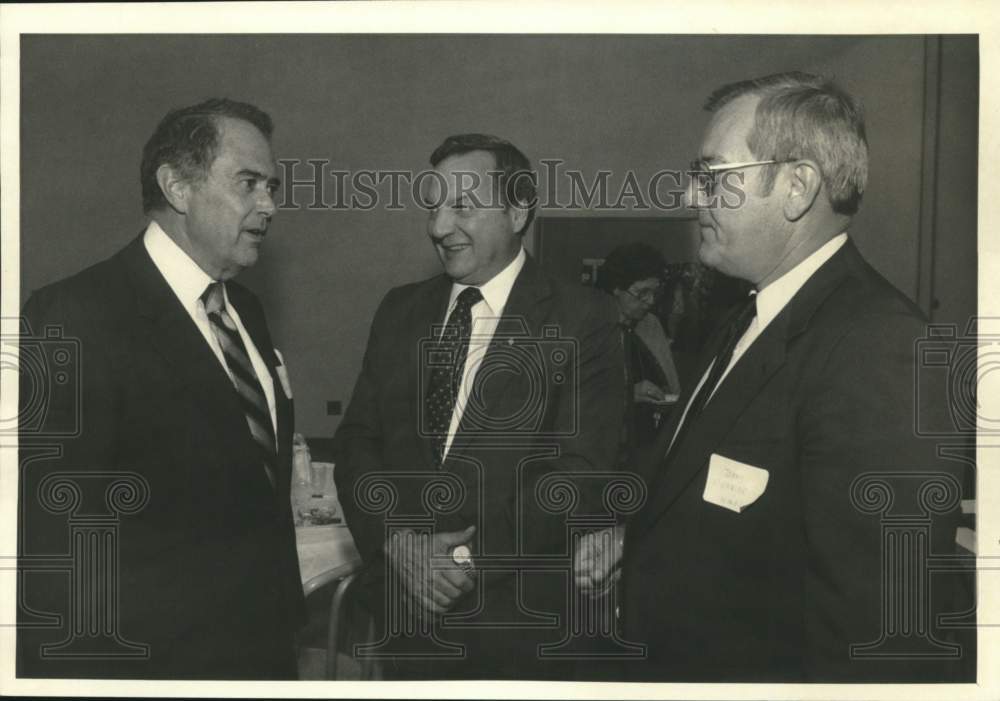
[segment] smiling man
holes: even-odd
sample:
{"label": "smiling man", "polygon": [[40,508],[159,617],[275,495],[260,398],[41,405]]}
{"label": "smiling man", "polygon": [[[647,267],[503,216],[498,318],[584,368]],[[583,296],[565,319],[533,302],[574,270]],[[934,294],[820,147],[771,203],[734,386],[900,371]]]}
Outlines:
{"label": "smiling man", "polygon": [[[937,616],[952,611],[954,575],[930,576],[928,557],[954,555],[960,488],[956,466],[937,458],[935,442],[914,432],[917,415],[946,416],[946,393],[915,366],[915,347],[927,332],[924,315],[865,261],[847,233],[867,185],[868,150],[860,105],[835,85],[814,75],[787,73],[726,85],[708,99],[711,116],[696,163],[690,196],[701,230],[700,258],[706,265],[754,284],[755,290],[725,321],[701,360],[694,385],[680,399],[676,417],[665,425],[636,468],[652,477],[647,503],[611,542],[624,544],[621,618],[626,639],[648,645],[648,660],[630,665],[629,678],[667,681],[954,681],[965,660],[974,668],[974,650],[955,646]],[[600,558],[584,548],[577,576],[601,580],[610,574]],[[744,192],[736,206],[717,194],[737,176]],[[903,522],[921,533],[892,534]]]}
{"label": "smiling man", "polygon": [[[568,555],[566,518],[538,495],[542,479],[612,469],[623,413],[622,362],[613,301],[598,292],[551,280],[525,252],[521,240],[534,215],[536,193],[530,162],[513,144],[489,135],[466,134],[447,138],[432,154],[433,177],[426,178],[427,234],[444,267],[444,275],[390,290],[376,311],[362,368],[350,405],[336,435],[337,484],[348,524],[368,568],[365,589],[380,629],[380,650],[391,678],[534,679],[568,677],[573,669],[542,654],[541,645],[558,643],[569,634],[565,572],[539,567],[539,557]],[[380,476],[393,486],[392,522],[365,497]],[[449,485],[455,503],[427,491],[434,481]],[[581,511],[594,503],[590,493],[581,495]],[[466,548],[472,555],[472,568],[461,566]]]}
{"label": "smiling man", "polygon": [[189,679],[290,679],[296,676],[293,636],[304,612],[289,495],[293,413],[288,379],[255,295],[231,279],[257,262],[275,212],[276,165],[271,147],[272,120],[257,107],[223,98],[168,112],[145,145],[140,172],[144,210],[150,220],[144,231],[114,257],[33,293],[23,312],[35,335],[52,328],[79,343],[80,406],[48,406],[47,418],[56,421],[77,410],[81,426],[79,436],[45,440],[45,430],[22,437],[22,457],[34,442],[55,443],[61,452],[53,459],[22,461],[21,518],[24,558],[52,556],[72,551],[66,515],[53,512],[44,479],[61,471],[88,503],[102,498],[102,481],[119,475],[132,481],[149,500],[135,515],[122,515],[117,530],[118,580],[103,579],[101,597],[113,610],[72,608],[66,580],[52,574],[27,576],[21,593],[27,608],[113,624],[83,652],[52,644],[80,631],[25,628],[19,631],[19,675],[33,677],[115,677]]}

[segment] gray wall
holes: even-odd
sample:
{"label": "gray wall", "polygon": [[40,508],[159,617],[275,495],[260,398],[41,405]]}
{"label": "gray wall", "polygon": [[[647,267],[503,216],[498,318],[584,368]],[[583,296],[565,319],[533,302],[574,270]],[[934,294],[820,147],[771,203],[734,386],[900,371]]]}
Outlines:
{"label": "gray wall", "polygon": [[[165,110],[218,94],[254,102],[270,112],[276,123],[275,148],[279,158],[328,159],[336,169],[420,169],[444,135],[465,131],[493,132],[514,141],[533,159],[558,158],[587,174],[609,168],[620,184],[624,170],[635,169],[641,181],[662,168],[684,168],[695,153],[706,118],[699,108],[708,92],[721,83],[781,70],[798,69],[830,72],[866,103],[872,155],[871,185],[853,231],[862,250],[885,275],[914,299],[918,294],[923,186],[922,149],[926,134],[926,40],[922,37],[773,37],[322,36],[198,37],[146,36],[30,36],[22,39],[21,295],[108,256],[135,236],[143,225],[137,174],[140,148]],[[424,232],[424,212],[411,205],[400,211],[299,210],[279,212],[260,264],[241,278],[262,296],[276,340],[291,368],[300,429],[308,435],[331,435],[338,419],[325,417],[326,399],[349,400],[373,311],[387,288],[436,273],[437,264]],[[937,204],[932,242],[939,313],[955,321],[975,311],[975,105],[978,58],[974,40],[948,39],[940,59],[940,132],[934,197]],[[297,190],[296,200],[308,203],[308,191]],[[559,211],[560,216],[586,216],[588,212]]]}

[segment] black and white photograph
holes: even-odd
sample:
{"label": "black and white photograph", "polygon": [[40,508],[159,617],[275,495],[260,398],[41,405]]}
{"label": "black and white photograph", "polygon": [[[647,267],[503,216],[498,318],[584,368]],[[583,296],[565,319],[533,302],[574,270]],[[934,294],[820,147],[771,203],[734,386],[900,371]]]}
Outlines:
{"label": "black and white photograph", "polygon": [[95,696],[791,698],[992,698],[997,689],[1000,574],[995,474],[1000,391],[992,351],[1000,330],[995,200],[997,19],[983,4],[853,3],[804,10],[782,2],[693,5],[431,2],[18,5],[1,9],[3,282],[0,500],[4,511],[0,686],[5,694]]}

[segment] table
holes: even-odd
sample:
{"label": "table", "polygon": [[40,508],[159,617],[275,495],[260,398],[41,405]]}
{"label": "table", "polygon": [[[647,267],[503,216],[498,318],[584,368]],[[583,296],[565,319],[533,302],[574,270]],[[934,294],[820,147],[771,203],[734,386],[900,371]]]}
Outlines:
{"label": "table", "polygon": [[[361,568],[362,561],[349,530],[342,521],[340,523],[325,525],[297,525],[295,530],[301,577],[306,597],[320,586],[345,576]],[[330,479],[321,496],[316,496],[310,483],[292,482],[292,510],[298,524],[302,522],[300,514],[307,513],[314,508],[333,513],[343,520],[343,512],[337,499],[335,487]]]}
{"label": "table", "polygon": [[348,528],[343,525],[328,525],[296,528],[296,535],[301,577],[305,596],[309,595],[319,587],[359,570],[363,564]]}

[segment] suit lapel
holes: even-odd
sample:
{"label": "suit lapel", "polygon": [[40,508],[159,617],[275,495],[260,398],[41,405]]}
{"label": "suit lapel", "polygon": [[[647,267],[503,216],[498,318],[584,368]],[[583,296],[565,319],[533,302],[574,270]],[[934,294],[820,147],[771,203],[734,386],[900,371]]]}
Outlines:
{"label": "suit lapel", "polygon": [[243,419],[242,412],[228,376],[202,335],[145,250],[141,236],[122,252],[124,262],[134,288],[137,312],[152,347],[171,368],[177,380],[199,400],[195,403],[205,414],[204,419],[215,423],[231,435],[247,428],[236,419]]}
{"label": "suit lapel", "polygon": [[[659,470],[648,470],[647,474],[654,472],[647,505],[635,520],[637,531],[652,524],[677,498],[698,474],[707,467],[711,455],[721,445],[745,409],[784,364],[789,346],[795,337],[805,331],[811,318],[824,301],[844,280],[860,256],[849,239],[842,248],[812,276],[737,362],[699,416],[694,418],[680,444],[675,446],[668,463],[663,464],[666,449],[676,427],[676,421],[658,436],[656,445],[661,451],[648,457]],[[718,349],[716,343],[700,364],[700,372],[696,377],[701,378]]]}
{"label": "suit lapel", "polygon": [[[161,357],[181,386],[195,398],[193,403],[202,414],[200,419],[215,428],[222,441],[238,453],[240,464],[256,464],[260,459],[246,423],[246,418],[230,379],[200,332],[147,253],[141,235],[122,251],[122,260],[134,289],[137,314],[141,329],[140,334]],[[259,476],[267,484],[266,476],[262,469]]]}
{"label": "suit lapel", "polygon": [[[529,255],[514,284],[477,374],[496,366],[503,367],[510,365],[509,347],[530,338],[530,343],[537,339],[544,321],[549,315],[549,305],[545,302],[551,295],[551,288],[548,281]],[[526,381],[525,372],[508,372],[491,373],[485,405],[478,411],[480,417],[503,416],[508,414],[500,404],[508,395],[513,383]],[[493,436],[494,432],[487,431],[481,426],[469,425],[476,418],[465,411],[455,440],[466,447]]]}
{"label": "suit lapel", "polygon": [[759,393],[778,369],[784,364],[786,343],[785,322],[780,314],[756,340],[727,375],[715,394],[697,417],[693,418],[679,444],[675,446],[669,460],[655,476],[647,509],[651,521],[674,501],[695,476],[707,466],[709,457],[723,441],[746,407]]}

